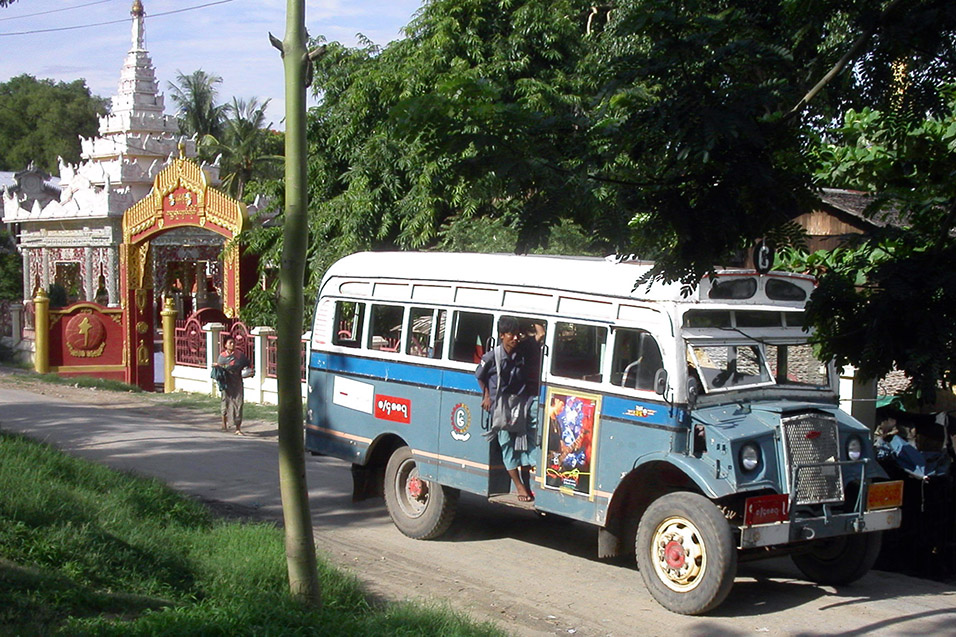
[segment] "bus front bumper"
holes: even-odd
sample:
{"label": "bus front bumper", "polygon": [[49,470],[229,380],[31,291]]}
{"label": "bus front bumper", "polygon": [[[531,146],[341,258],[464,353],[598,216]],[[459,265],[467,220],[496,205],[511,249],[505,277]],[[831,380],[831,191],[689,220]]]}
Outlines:
{"label": "bus front bumper", "polygon": [[798,518],[793,520],[740,527],[740,549],[785,545],[796,542],[899,528],[901,520],[901,508],[893,508],[862,513],[854,513],[808,518]]}

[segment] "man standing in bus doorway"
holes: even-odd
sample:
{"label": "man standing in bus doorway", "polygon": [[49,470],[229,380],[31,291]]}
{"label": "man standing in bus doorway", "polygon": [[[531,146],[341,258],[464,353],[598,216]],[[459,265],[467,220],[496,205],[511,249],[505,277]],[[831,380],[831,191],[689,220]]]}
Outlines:
{"label": "man standing in bus doorway", "polygon": [[243,370],[251,369],[251,365],[244,352],[235,350],[235,339],[229,335],[224,342],[224,348],[217,361],[213,366],[218,369],[217,378],[220,382],[222,423],[222,428],[224,432],[231,426],[235,426],[235,435],[243,436],[241,429],[244,399],[243,378],[248,375]]}
{"label": "man standing in bus doorway", "polygon": [[535,450],[537,410],[533,402],[537,400],[540,369],[541,346],[546,330],[542,323],[533,322],[533,333],[523,338],[516,317],[502,316],[498,322],[499,345],[484,355],[476,370],[475,374],[483,393],[482,408],[493,413],[498,400],[505,400],[507,396],[516,396],[524,399],[524,408],[527,415],[524,432],[497,430],[497,437],[501,450],[504,465],[516,488],[518,500],[522,502],[532,502],[534,498],[531,488],[531,469],[535,462]]}

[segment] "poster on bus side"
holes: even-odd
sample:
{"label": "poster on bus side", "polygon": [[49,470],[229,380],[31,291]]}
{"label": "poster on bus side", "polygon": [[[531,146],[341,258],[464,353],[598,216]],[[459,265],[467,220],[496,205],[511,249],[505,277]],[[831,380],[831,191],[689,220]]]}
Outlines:
{"label": "poster on bus side", "polygon": [[545,487],[556,489],[567,493],[591,496],[593,488],[592,469],[594,462],[594,441],[597,437],[601,398],[597,395],[562,389],[549,388],[547,395],[544,449]]}

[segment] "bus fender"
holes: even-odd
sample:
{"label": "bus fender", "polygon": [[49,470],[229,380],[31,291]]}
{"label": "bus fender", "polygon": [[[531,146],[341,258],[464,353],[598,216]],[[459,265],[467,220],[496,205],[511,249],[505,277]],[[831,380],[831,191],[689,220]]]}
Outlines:
{"label": "bus fender", "polygon": [[361,457],[352,464],[351,471],[353,486],[352,500],[355,502],[374,497],[382,497],[384,493],[384,480],[385,468],[389,458],[394,451],[406,444],[404,440],[392,433],[386,433],[375,439],[365,450]]}
{"label": "bus fender", "polygon": [[599,528],[598,547],[599,557],[604,558],[632,552],[636,530],[643,513],[652,502],[664,494],[679,491],[696,492],[711,499],[717,499],[735,493],[729,481],[716,478],[714,469],[699,459],[677,454],[663,452],[644,455],[636,460],[631,471],[624,476],[615,489],[608,506],[603,526]]}
{"label": "bus fender", "polygon": [[734,487],[729,480],[717,478],[715,468],[696,457],[664,452],[655,452],[641,457],[634,463],[634,471],[660,463],[673,466],[679,470],[692,480],[701,494],[711,499],[717,499],[736,493]]}

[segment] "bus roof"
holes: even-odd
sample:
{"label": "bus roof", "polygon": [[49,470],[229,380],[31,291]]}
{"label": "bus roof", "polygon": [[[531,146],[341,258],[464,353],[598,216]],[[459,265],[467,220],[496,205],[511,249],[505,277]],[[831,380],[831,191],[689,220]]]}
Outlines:
{"label": "bus roof", "polygon": [[[679,282],[636,285],[637,281],[651,270],[653,263],[645,261],[619,261],[614,258],[468,253],[413,252],[360,252],[341,258],[326,273],[323,286],[333,277],[385,280],[404,280],[528,287],[651,301],[668,301],[693,303],[706,296],[714,284],[707,276],[690,295],[682,295],[683,285]],[[809,294],[814,284],[812,276],[775,272],[763,277],[788,279]],[[754,270],[726,270],[717,270],[717,280],[742,277],[760,278]],[[750,298],[727,302],[734,303],[764,304],[768,302],[766,295],[758,294]],[[802,308],[803,303],[782,303]]]}

